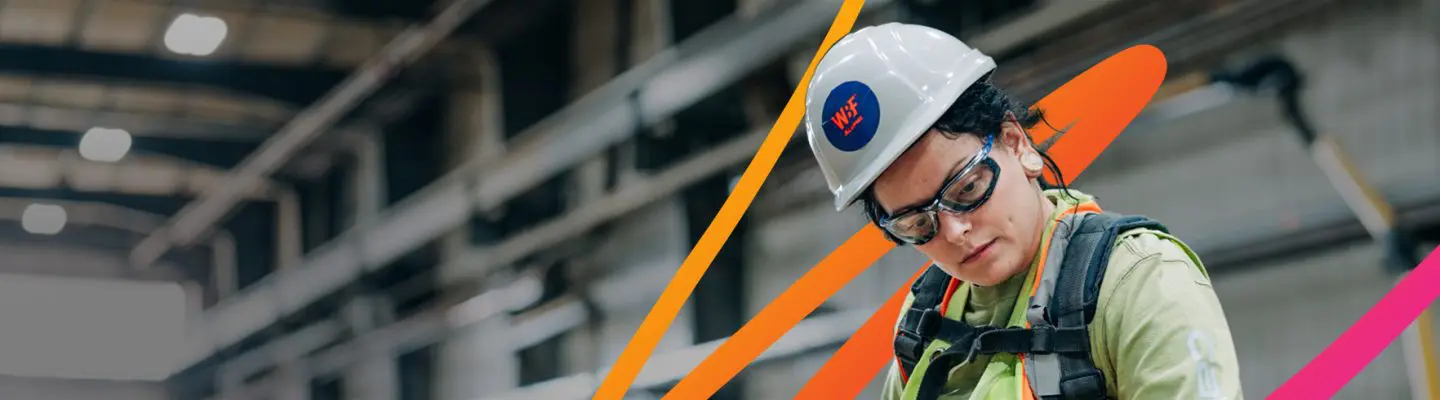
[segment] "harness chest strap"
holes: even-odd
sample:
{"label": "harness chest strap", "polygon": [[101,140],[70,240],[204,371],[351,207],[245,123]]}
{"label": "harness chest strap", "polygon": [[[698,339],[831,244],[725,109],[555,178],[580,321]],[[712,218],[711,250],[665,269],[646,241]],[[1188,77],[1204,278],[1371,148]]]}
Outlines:
{"label": "harness chest strap", "polygon": [[895,340],[896,357],[901,366],[902,381],[907,382],[929,344],[938,339],[951,345],[932,355],[920,384],[919,399],[930,399],[938,396],[951,367],[973,360],[976,356],[1000,353],[1022,354],[1025,387],[1039,399],[1098,399],[1106,397],[1104,376],[1090,357],[1088,325],[1093,318],[1101,280],[1117,235],[1139,227],[1166,231],[1162,224],[1141,216],[1124,216],[1100,212],[1063,215],[1049,241],[1025,311],[1025,327],[972,326],[944,317],[948,299],[953,295],[957,281],[933,266],[912,284],[913,302],[902,318]]}

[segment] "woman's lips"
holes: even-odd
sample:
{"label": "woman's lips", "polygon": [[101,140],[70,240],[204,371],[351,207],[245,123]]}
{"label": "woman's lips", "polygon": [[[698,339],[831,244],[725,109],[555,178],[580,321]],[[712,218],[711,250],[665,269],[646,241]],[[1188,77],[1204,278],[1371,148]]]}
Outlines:
{"label": "woman's lips", "polygon": [[983,257],[987,256],[995,240],[991,240],[983,245],[973,252],[963,260],[962,259],[962,264],[971,262],[979,259]]}

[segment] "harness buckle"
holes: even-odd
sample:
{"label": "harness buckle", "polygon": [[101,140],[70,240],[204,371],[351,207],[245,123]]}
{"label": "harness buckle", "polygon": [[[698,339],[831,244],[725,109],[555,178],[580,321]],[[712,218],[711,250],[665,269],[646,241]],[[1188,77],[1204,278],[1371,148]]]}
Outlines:
{"label": "harness buckle", "polygon": [[904,329],[900,329],[897,333],[894,341],[894,345],[897,355],[908,362],[914,362],[919,360],[922,356],[926,343],[919,335]]}

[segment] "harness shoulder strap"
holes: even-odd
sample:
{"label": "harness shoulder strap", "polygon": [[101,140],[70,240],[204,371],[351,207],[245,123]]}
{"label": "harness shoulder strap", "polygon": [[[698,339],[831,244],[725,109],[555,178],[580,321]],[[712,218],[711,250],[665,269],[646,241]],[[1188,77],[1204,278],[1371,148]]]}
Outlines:
{"label": "harness shoulder strap", "polygon": [[943,318],[943,312],[940,308],[948,291],[947,288],[952,278],[937,266],[931,265],[924,273],[912,283],[910,290],[913,297],[912,302],[902,315],[894,341],[894,347],[896,358],[901,367],[902,381],[906,381],[926,349],[937,334]]}
{"label": "harness shoulder strap", "polygon": [[1086,214],[1072,234],[1061,263],[1058,277],[1046,318],[1058,331],[1079,331],[1081,334],[1067,335],[1056,340],[1072,343],[1057,343],[1057,347],[1085,349],[1073,352],[1058,352],[1060,399],[1106,399],[1105,377],[1093,362],[1089,349],[1089,325],[1094,318],[1102,280],[1117,239],[1124,232],[1144,228],[1167,232],[1167,228],[1157,221],[1138,215],[1123,215],[1105,212]]}

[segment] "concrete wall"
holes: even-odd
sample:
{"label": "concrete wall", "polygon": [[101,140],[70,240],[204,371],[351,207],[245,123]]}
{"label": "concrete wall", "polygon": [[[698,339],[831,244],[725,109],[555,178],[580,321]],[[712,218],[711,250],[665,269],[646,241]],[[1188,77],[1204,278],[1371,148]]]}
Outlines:
{"label": "concrete wall", "polygon": [[0,321],[5,321],[0,331],[0,399],[76,399],[167,400],[166,388],[156,380],[165,378],[178,358],[184,332],[184,319],[190,306],[181,287],[160,282],[121,281],[126,260],[123,253],[65,246],[30,243],[24,245],[0,244],[0,254],[6,255],[0,267]]}

